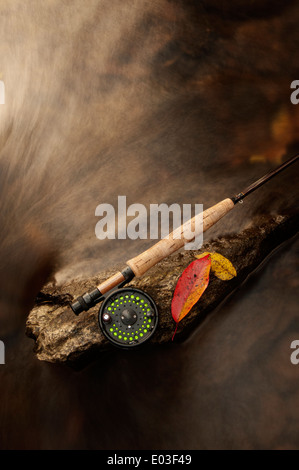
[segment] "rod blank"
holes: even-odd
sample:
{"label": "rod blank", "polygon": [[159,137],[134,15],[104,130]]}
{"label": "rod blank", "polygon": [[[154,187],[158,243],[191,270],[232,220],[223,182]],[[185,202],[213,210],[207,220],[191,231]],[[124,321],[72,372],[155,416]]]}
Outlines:
{"label": "rod blank", "polygon": [[299,154],[297,154],[292,157],[273,170],[272,170],[253,183],[240,193],[232,198],[232,200],[235,204],[240,201],[244,199],[244,198],[264,184],[279,173],[297,161],[299,157]]}

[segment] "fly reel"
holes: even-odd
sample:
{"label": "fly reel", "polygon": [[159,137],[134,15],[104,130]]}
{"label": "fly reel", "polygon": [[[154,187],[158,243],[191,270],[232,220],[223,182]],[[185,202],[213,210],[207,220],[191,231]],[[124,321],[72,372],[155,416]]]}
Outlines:
{"label": "fly reel", "polygon": [[148,340],[154,333],[158,324],[158,311],[155,303],[149,295],[139,289],[127,287],[129,288],[121,288],[114,291],[109,295],[104,300],[99,311],[99,324],[102,331],[106,338],[115,345],[122,348],[130,348],[138,346]]}

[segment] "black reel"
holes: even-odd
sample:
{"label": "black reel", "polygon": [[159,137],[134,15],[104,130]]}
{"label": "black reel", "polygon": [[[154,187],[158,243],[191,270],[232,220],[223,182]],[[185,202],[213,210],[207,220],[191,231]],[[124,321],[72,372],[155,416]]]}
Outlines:
{"label": "black reel", "polygon": [[121,288],[114,291],[109,295],[104,300],[99,311],[99,323],[102,331],[109,341],[115,345],[122,348],[129,348],[138,346],[147,341],[154,333],[158,324],[158,311],[155,303],[149,295],[139,289],[127,287],[129,288]]}

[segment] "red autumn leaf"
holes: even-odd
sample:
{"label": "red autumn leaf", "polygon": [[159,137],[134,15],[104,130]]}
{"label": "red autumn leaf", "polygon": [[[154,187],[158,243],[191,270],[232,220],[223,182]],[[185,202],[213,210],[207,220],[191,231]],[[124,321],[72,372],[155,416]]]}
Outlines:
{"label": "red autumn leaf", "polygon": [[209,276],[211,264],[211,258],[209,254],[194,261],[184,270],[177,283],[174,293],[171,306],[173,320],[177,323],[175,332],[173,336],[175,335],[178,324],[189,312],[193,306],[200,298],[207,287],[209,282]]}

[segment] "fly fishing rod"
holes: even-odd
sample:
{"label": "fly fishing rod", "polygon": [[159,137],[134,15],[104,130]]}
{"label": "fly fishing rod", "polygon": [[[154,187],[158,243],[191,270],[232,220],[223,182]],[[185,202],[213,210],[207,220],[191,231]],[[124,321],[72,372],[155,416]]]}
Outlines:
{"label": "fly fishing rod", "polygon": [[[99,312],[99,324],[102,331],[109,341],[121,348],[129,348],[137,346],[148,340],[156,330],[158,323],[158,310],[154,301],[147,293],[132,287],[123,287],[135,277],[140,277],[159,262],[192,241],[200,234],[195,232],[200,226],[200,233],[206,231],[233,209],[237,202],[243,202],[243,199],[275,176],[298,160],[299,154],[297,154],[269,172],[235,196],[222,200],[202,213],[198,214],[142,253],[126,262],[126,267],[100,284],[93,290],[84,294],[76,299],[71,305],[73,312],[77,315],[102,302]],[[203,224],[198,224],[199,216]]]}

